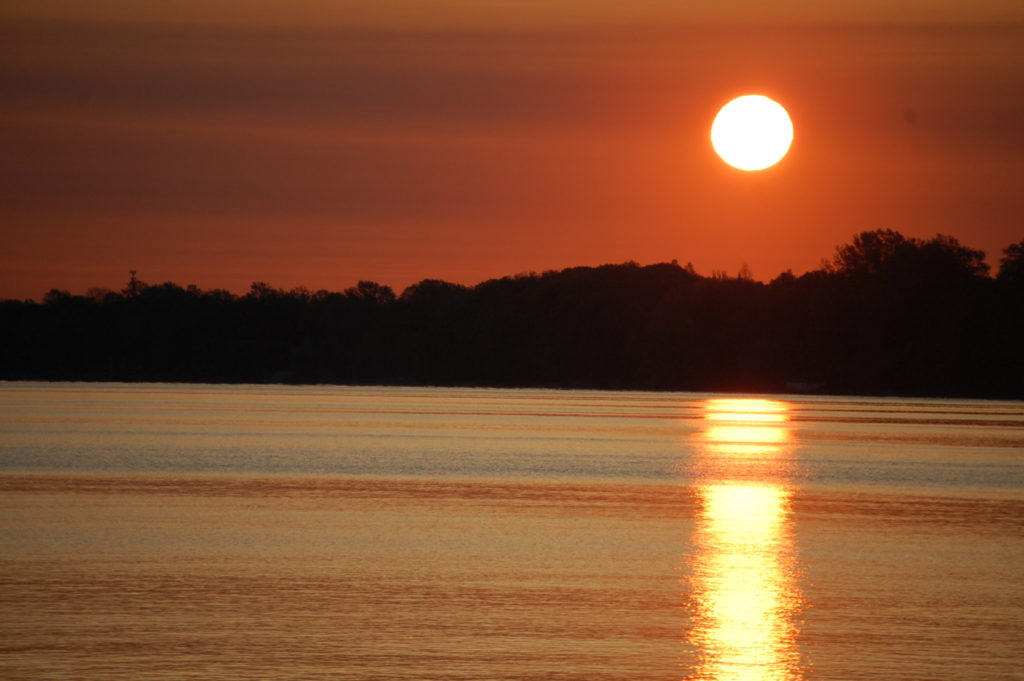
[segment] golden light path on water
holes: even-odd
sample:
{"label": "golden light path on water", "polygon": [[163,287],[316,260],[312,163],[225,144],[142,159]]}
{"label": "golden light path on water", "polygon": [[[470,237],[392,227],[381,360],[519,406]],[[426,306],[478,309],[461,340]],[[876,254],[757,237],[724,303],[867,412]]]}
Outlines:
{"label": "golden light path on water", "polygon": [[694,624],[688,639],[697,648],[698,665],[689,678],[712,681],[789,681],[800,678],[795,619],[802,604],[790,525],[791,434],[788,424],[788,407],[784,402],[755,399],[709,399],[705,404],[706,427],[702,434],[703,444],[696,463],[699,506],[694,542],[695,550],[691,560],[690,606]]}

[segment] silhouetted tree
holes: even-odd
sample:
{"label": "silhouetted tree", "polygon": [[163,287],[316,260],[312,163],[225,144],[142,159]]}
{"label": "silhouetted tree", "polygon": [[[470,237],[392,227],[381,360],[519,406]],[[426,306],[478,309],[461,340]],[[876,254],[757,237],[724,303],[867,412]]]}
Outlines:
{"label": "silhouetted tree", "polygon": [[894,230],[888,229],[861,232],[855,236],[852,243],[838,246],[832,264],[838,272],[849,274],[873,274],[881,271],[912,248],[913,242]]}
{"label": "silhouetted tree", "polygon": [[353,299],[357,299],[372,304],[386,305],[394,302],[396,297],[393,291],[390,287],[381,285],[375,282],[369,281],[359,281],[356,287],[345,290],[347,295]]}
{"label": "silhouetted tree", "polygon": [[130,277],[128,282],[122,290],[122,294],[126,297],[133,297],[139,294],[147,285],[143,282],[137,279],[137,270],[130,270]]}
{"label": "silhouetted tree", "polygon": [[1006,247],[1003,252],[1004,254],[1000,262],[1000,269],[998,275],[998,280],[1005,283],[1016,287],[1020,287],[1024,286],[1024,239]]}
{"label": "silhouetted tree", "polygon": [[852,244],[838,246],[831,266],[839,273],[856,276],[912,274],[916,276],[984,276],[988,271],[988,265],[984,261],[984,252],[962,246],[955,238],[941,234],[927,241],[914,238],[908,238],[890,228],[859,233],[854,238]]}

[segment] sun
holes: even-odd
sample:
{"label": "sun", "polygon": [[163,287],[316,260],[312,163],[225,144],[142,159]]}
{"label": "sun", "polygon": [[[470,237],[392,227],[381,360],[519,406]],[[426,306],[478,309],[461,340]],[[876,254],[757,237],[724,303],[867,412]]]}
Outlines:
{"label": "sun", "polygon": [[745,95],[732,100],[722,107],[712,123],[710,136],[712,145],[717,154],[728,164],[740,170],[753,171],[763,170],[776,164],[787,154],[793,139],[793,124],[786,109],[773,100],[762,95]]}

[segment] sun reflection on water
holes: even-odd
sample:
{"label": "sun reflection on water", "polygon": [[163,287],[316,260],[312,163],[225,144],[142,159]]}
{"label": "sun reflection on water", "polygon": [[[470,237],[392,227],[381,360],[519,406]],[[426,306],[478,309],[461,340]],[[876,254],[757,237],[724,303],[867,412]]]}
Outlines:
{"label": "sun reflection on water", "polygon": [[803,602],[796,579],[797,567],[790,527],[791,434],[788,426],[788,406],[781,401],[731,399],[706,401],[704,410],[708,425],[702,434],[703,445],[695,465],[700,506],[694,540],[695,551],[690,560],[690,606],[694,624],[688,639],[698,650],[696,669],[689,678],[713,681],[791,681],[800,678],[795,619]]}

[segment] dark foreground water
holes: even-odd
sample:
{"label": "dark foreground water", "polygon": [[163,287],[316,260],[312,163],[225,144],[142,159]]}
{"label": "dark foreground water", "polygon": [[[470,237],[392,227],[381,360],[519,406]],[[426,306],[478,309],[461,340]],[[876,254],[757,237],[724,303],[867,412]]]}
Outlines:
{"label": "dark foreground water", "polygon": [[675,679],[754,680],[835,679],[1024,679],[1024,403],[812,397],[740,398],[724,395],[522,390],[0,383],[0,679]]}

